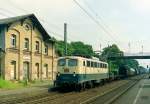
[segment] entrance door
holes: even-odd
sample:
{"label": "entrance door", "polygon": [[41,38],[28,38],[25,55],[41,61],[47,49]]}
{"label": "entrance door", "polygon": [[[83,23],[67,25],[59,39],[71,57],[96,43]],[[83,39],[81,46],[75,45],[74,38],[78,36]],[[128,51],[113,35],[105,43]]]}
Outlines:
{"label": "entrance door", "polygon": [[40,77],[40,72],[39,67],[39,63],[35,63],[37,64],[34,66],[36,66],[37,78],[38,80]]}
{"label": "entrance door", "polygon": [[10,79],[12,80],[16,79],[16,61],[12,61],[10,67]]}
{"label": "entrance door", "polygon": [[46,79],[48,78],[48,65],[46,64],[44,65],[43,74],[43,78]]}
{"label": "entrance door", "polygon": [[23,67],[23,74],[24,72],[23,76],[24,81],[25,80],[29,80],[29,62],[24,62]]}

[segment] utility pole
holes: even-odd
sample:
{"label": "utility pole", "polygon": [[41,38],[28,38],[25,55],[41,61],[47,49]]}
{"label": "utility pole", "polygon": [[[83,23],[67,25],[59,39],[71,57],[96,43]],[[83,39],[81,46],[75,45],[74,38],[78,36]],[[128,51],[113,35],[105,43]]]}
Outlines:
{"label": "utility pole", "polygon": [[64,37],[65,49],[65,56],[67,56],[67,23],[64,23]]}
{"label": "utility pole", "polygon": [[131,45],[129,41],[128,46],[129,49],[128,52],[131,53]]}
{"label": "utility pole", "polygon": [[141,48],[142,48],[142,56],[143,54],[143,44]]}
{"label": "utility pole", "polygon": [[110,45],[109,44],[109,40],[107,44],[108,44],[108,48]]}
{"label": "utility pole", "polygon": [[101,54],[102,45],[100,43],[100,52]]}

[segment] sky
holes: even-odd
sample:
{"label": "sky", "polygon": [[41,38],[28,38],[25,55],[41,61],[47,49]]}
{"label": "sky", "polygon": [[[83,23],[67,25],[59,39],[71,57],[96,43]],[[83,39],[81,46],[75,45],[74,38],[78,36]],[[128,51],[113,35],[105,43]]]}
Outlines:
{"label": "sky", "polygon": [[[93,46],[94,50],[100,50],[100,43],[101,45],[101,49],[107,46],[116,43],[119,47],[119,48],[125,52],[138,53],[143,51],[146,52],[150,52],[150,46],[149,48],[150,40],[149,42],[150,36],[150,0],[76,0],[96,21],[96,22],[92,19],[76,4],[74,0],[0,0],[0,18],[12,17],[20,15],[31,14],[29,13],[34,13],[41,23],[45,28],[49,34],[57,39],[62,40],[63,38],[63,26],[66,22],[68,26],[68,41],[82,41]],[[138,61],[142,64],[149,64],[150,66],[149,60]],[[128,47],[130,43],[130,48]],[[143,50],[142,48],[143,45]]]}

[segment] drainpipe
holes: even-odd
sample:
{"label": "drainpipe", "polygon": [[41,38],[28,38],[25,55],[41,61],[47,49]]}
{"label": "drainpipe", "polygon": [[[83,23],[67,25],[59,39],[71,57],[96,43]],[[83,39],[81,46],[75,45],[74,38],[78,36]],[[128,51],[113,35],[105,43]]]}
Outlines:
{"label": "drainpipe", "polygon": [[[33,47],[32,49],[33,45],[32,47],[33,43],[32,36],[32,32],[34,27],[32,27],[31,30],[31,38],[30,42],[31,40],[31,45],[29,45],[29,49],[31,53],[30,54],[31,59],[30,62],[30,67],[29,65],[30,69],[29,68],[30,72],[29,70],[30,74],[30,80],[32,80],[32,73],[33,75],[32,70],[32,63],[33,59],[32,61],[33,53],[33,49],[32,51]],[[34,26],[34,25],[33,24],[33,26]]]}
{"label": "drainpipe", "polygon": [[41,75],[40,79],[42,82],[42,68],[43,64],[42,66],[43,53],[42,52],[43,51],[42,47],[43,49],[42,44],[42,39],[41,41],[41,67],[40,74],[41,74],[40,77]]}
{"label": "drainpipe", "polygon": [[53,76],[54,72],[54,43],[52,43],[52,81],[54,78],[53,79],[54,74]]}
{"label": "drainpipe", "polygon": [[19,34],[19,50],[18,63],[18,80],[20,80],[20,62],[21,54],[20,56],[21,52],[21,48],[20,45],[21,47],[20,42],[20,32]]}

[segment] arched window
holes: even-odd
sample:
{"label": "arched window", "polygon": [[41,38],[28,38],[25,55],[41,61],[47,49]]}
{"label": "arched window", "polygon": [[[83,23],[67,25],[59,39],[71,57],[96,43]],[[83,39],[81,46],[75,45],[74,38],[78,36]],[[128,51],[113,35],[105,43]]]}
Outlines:
{"label": "arched window", "polygon": [[27,24],[24,24],[24,27],[26,31],[29,31],[31,27],[30,28],[29,24],[25,23]]}
{"label": "arched window", "polygon": [[36,41],[35,51],[36,50],[38,53],[39,51],[39,41]]}
{"label": "arched window", "polygon": [[12,34],[11,37],[11,46],[15,48],[16,46],[16,35]]}
{"label": "arched window", "polygon": [[48,55],[48,45],[45,45],[45,50],[44,51],[45,55]]}
{"label": "arched window", "polygon": [[29,40],[30,39],[26,38],[24,40],[24,48],[25,50],[29,50]]}

